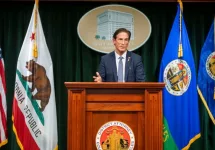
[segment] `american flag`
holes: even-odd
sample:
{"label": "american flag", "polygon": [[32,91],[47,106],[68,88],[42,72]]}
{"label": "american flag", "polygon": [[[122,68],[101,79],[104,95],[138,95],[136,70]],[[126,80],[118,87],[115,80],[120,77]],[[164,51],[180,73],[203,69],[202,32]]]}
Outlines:
{"label": "american flag", "polygon": [[6,139],[8,139],[7,132],[7,113],[6,96],[6,87],[4,67],[4,61],[2,55],[2,51],[0,47],[0,147],[6,144],[8,140]]}

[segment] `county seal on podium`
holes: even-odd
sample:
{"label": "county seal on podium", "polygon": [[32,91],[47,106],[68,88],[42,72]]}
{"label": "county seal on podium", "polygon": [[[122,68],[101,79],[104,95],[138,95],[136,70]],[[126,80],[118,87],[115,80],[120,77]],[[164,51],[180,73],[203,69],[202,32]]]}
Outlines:
{"label": "county seal on podium", "polygon": [[134,148],[135,142],[135,138],[133,132],[130,127],[126,124],[122,122],[118,121],[110,121],[112,122],[108,122],[102,126],[101,127],[98,131],[96,137],[96,144],[97,150],[133,150]]}

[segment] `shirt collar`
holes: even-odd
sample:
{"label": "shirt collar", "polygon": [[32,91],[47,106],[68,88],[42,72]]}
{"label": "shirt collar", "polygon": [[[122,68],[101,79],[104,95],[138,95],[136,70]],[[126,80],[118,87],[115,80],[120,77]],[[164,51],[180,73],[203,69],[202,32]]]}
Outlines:
{"label": "shirt collar", "polygon": [[119,59],[119,57],[123,57],[125,60],[127,53],[127,51],[124,52],[122,56],[120,56],[120,55],[116,53],[116,52],[115,50],[115,55],[116,59]]}

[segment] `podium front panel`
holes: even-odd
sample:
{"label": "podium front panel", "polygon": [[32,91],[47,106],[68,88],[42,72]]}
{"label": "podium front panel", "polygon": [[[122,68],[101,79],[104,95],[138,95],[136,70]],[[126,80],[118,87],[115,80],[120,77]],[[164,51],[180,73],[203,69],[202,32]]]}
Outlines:
{"label": "podium front panel", "polygon": [[119,121],[124,123],[130,127],[134,134],[135,138],[135,145],[134,150],[162,150],[163,147],[162,142],[162,89],[164,85],[163,83],[93,83],[69,82],[65,83],[68,89],[68,133],[67,146],[68,150],[96,150],[96,136],[99,130],[102,126],[108,122],[113,121]]}

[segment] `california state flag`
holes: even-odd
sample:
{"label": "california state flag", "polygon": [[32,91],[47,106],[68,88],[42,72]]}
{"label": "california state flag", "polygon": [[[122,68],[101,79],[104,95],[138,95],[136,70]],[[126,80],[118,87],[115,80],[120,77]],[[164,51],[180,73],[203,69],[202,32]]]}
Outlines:
{"label": "california state flag", "polygon": [[56,115],[55,92],[54,87],[53,70],[53,66],[51,58],[46,42],[43,31],[39,14],[38,9],[38,2],[36,2],[33,11],[28,29],[19,55],[17,65],[16,76],[13,105],[13,114],[12,118],[13,122],[13,130],[16,136],[17,142],[22,150],[51,150],[58,149],[57,119]]}

